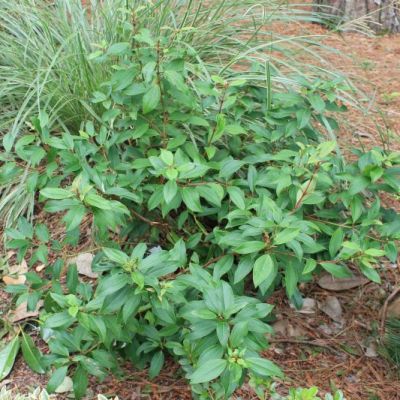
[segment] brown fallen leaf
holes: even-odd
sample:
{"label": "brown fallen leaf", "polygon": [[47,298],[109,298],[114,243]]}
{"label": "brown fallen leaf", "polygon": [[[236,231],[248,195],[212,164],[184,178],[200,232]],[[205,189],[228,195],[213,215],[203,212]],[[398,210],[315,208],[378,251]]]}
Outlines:
{"label": "brown fallen leaf", "polygon": [[93,254],[89,253],[83,253],[78,255],[75,261],[77,268],[79,274],[86,276],[93,279],[98,277],[98,274],[92,271],[92,263],[94,256]]}
{"label": "brown fallen leaf", "polygon": [[318,303],[318,305],[319,309],[329,316],[331,319],[337,322],[343,322],[342,309],[340,302],[335,296],[328,296],[325,301],[321,302],[323,303]]}
{"label": "brown fallen leaf", "polygon": [[29,318],[37,317],[42,306],[43,306],[43,302],[41,299],[37,304],[36,308],[32,311],[28,311],[27,308],[27,303],[26,301],[21,303],[16,309],[10,312],[11,317],[8,319],[13,323],[15,323],[22,320]]}
{"label": "brown fallen leaf", "polygon": [[66,376],[63,381],[57,388],[55,391],[56,393],[60,394],[70,392],[74,391],[73,390],[73,382],[71,378],[67,376]]}
{"label": "brown fallen leaf", "polygon": [[358,275],[348,278],[336,278],[329,274],[325,274],[318,280],[318,284],[321,288],[332,291],[342,291],[352,289],[363,285],[369,282],[365,277]]}
{"label": "brown fallen leaf", "polygon": [[39,265],[34,269],[38,272],[40,272],[47,267],[46,266],[45,264],[41,264]]}
{"label": "brown fallen leaf", "polygon": [[27,264],[25,260],[22,260],[20,264],[17,264],[10,267],[8,269],[10,275],[20,275],[24,274],[28,272],[28,268]]}
{"label": "brown fallen leaf", "polygon": [[387,308],[387,317],[392,318],[400,318],[400,296],[391,302]]}
{"label": "brown fallen leaf", "polygon": [[312,314],[316,312],[316,300],[311,298],[304,298],[303,300],[303,304],[301,309],[296,309],[294,305],[290,304],[291,309],[292,308],[297,312],[303,314]]}
{"label": "brown fallen leaf", "polygon": [[279,320],[277,321],[272,325],[275,335],[279,336],[290,337],[300,337],[307,336],[307,333],[301,326],[292,324],[289,320],[285,319],[283,320]]}
{"label": "brown fallen leaf", "polygon": [[26,282],[26,278],[25,275],[20,275],[15,278],[10,276],[3,276],[3,282],[7,285],[21,285],[25,283]]}

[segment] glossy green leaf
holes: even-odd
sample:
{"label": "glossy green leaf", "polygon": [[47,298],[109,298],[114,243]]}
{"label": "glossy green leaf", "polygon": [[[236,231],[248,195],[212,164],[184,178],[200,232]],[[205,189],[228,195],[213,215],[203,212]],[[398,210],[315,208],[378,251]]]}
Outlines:
{"label": "glossy green leaf", "polygon": [[144,114],[147,114],[154,110],[159,105],[161,96],[159,85],[153,84],[149,90],[146,93],[143,98],[143,106],[142,104]]}
{"label": "glossy green leaf", "polygon": [[102,249],[106,257],[110,260],[118,264],[122,265],[128,262],[129,258],[125,253],[117,249],[109,248],[104,248]]}
{"label": "glossy green leaf", "polygon": [[340,249],[344,239],[344,233],[342,229],[338,228],[333,234],[330,240],[329,245],[329,252],[331,257],[334,257]]}
{"label": "glossy green leaf", "polygon": [[233,186],[227,189],[229,195],[231,200],[238,208],[243,210],[246,207],[245,202],[245,197],[243,192],[240,188]]}
{"label": "glossy green leaf", "polygon": [[255,261],[253,269],[253,283],[256,288],[263,282],[267,280],[267,279],[271,281],[276,277],[277,271],[272,258],[269,254],[264,254]]}
{"label": "glossy green leaf", "polygon": [[68,366],[62,366],[64,367],[60,367],[54,371],[47,385],[47,391],[50,393],[54,393],[56,390],[62,383],[67,375],[68,370]]}
{"label": "glossy green leaf", "polygon": [[75,371],[73,378],[73,392],[74,390],[75,399],[81,399],[85,396],[87,389],[89,381],[88,378],[88,374],[87,370],[80,365],[79,364]]}
{"label": "glossy green leaf", "polygon": [[166,203],[168,204],[173,200],[176,195],[178,191],[178,186],[175,180],[170,180],[164,185],[163,192],[164,198]]}
{"label": "glossy green leaf", "polygon": [[8,376],[12,369],[19,349],[19,339],[17,335],[6,345],[0,351],[0,381],[1,381]]}
{"label": "glossy green leaf", "polygon": [[188,209],[194,212],[200,212],[202,211],[202,207],[200,202],[200,198],[199,193],[193,188],[185,187],[181,189],[181,193],[183,201],[186,205]]}
{"label": "glossy green leaf", "polygon": [[157,351],[152,358],[150,363],[149,374],[150,379],[152,379],[159,375],[160,372],[164,364],[164,355],[163,351]]}
{"label": "glossy green leaf", "polygon": [[215,379],[220,376],[227,366],[228,362],[223,359],[216,359],[212,360],[209,360],[205,362],[196,369],[190,377],[191,384],[195,384],[209,382]]}
{"label": "glossy green leaf", "polygon": [[320,264],[324,269],[335,277],[340,278],[347,278],[352,276],[352,274],[350,270],[345,265],[337,264],[326,262],[321,262]]}
{"label": "glossy green leaf", "polygon": [[58,200],[66,199],[74,196],[73,192],[69,190],[60,188],[45,188],[40,191],[40,194],[44,197],[51,199]]}
{"label": "glossy green leaf", "polygon": [[279,367],[269,360],[262,358],[254,357],[246,358],[245,360],[247,364],[251,371],[252,371],[258,375],[265,377],[278,377],[282,378],[283,374]]}
{"label": "glossy green leaf", "polygon": [[299,232],[299,230],[298,229],[286,228],[280,232],[276,235],[273,241],[275,245],[285,244],[285,243],[289,242],[298,236]]}
{"label": "glossy green leaf", "polygon": [[242,243],[234,249],[235,252],[241,254],[249,254],[256,253],[260,251],[266,247],[265,243],[261,241],[248,241]]}
{"label": "glossy green leaf", "polygon": [[36,373],[43,374],[45,370],[42,364],[42,356],[40,352],[36,347],[33,341],[29,335],[26,335],[22,330],[21,341],[21,347],[23,356],[26,362],[31,369]]}

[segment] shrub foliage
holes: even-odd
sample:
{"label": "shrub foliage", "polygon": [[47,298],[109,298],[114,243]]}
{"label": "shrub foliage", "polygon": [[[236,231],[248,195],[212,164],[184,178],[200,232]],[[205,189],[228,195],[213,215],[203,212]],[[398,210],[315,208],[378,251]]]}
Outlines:
{"label": "shrub foliage", "polygon": [[[344,87],[341,81],[308,80],[294,77],[301,89],[276,92],[272,83],[276,70],[267,63],[251,66],[259,80],[229,69],[217,75],[201,62],[193,48],[158,36],[139,26],[131,42],[117,42],[90,56],[95,68],[111,63],[113,72],[92,94],[91,103],[97,105],[78,131],[55,129],[45,110],[32,120],[32,129],[19,137],[5,157],[1,177],[5,183],[27,171],[26,186],[48,213],[58,213],[65,224],[65,237],[56,239],[45,224],[33,224],[21,217],[16,227],[6,229],[7,247],[15,250],[19,261],[29,256],[29,265],[45,264],[44,273],[28,271],[25,284],[8,285],[6,290],[15,296],[17,304],[27,302],[28,310],[34,310],[40,300],[44,301],[39,323],[41,337],[48,345],[50,354],[42,355],[24,331],[2,350],[9,367],[0,365],[1,379],[8,374],[20,345],[28,366],[38,373],[53,370],[47,389],[52,393],[68,375],[73,378],[75,397],[83,397],[91,374],[102,380],[108,373],[121,374],[121,358],[129,359],[138,368],[149,367],[150,378],[157,377],[169,355],[179,363],[197,399],[228,399],[247,377],[259,383],[283,376],[279,368],[260,354],[267,347],[268,319],[273,307],[265,301],[277,286],[284,286],[289,300],[300,308],[302,301],[299,283],[311,281],[314,274],[324,270],[339,278],[358,272],[379,283],[378,261],[383,255],[394,261],[397,255],[395,240],[399,238],[400,217],[395,211],[384,207],[378,195],[383,192],[398,197],[400,156],[375,148],[366,153],[356,152],[356,162],[346,163],[333,140],[325,141],[323,127],[336,128],[334,113],[346,110],[336,95]],[[83,224],[90,227],[97,251],[90,268],[97,276],[95,280],[81,279],[65,248],[79,244]]]}

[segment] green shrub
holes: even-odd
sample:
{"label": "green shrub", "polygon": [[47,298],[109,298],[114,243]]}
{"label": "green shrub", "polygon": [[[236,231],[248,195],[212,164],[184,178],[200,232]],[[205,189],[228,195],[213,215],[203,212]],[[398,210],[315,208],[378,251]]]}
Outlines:
{"label": "green shrub", "polygon": [[[113,57],[102,63],[93,62],[92,57],[119,42],[131,43],[140,28],[149,29],[154,37],[163,37],[165,49],[177,44],[189,50],[187,58],[199,61],[198,68],[209,74],[229,73],[229,67],[234,66],[255,79],[265,79],[249,67],[252,61],[269,62],[276,73],[270,78],[276,83],[275,90],[283,91],[287,87],[297,87],[297,82],[291,78],[290,73],[294,72],[308,76],[336,76],[315,66],[297,61],[299,53],[305,52],[319,62],[321,52],[326,50],[319,45],[315,36],[287,36],[271,32],[272,22],[317,21],[324,17],[306,11],[299,5],[288,5],[278,1],[247,0],[242,2],[221,0],[204,3],[200,2],[176,0],[161,0],[154,2],[144,2],[140,0],[91,0],[91,12],[85,11],[80,0],[58,0],[52,3],[45,0],[20,0],[16,1],[0,0],[0,103],[2,111],[0,118],[0,137],[5,150],[9,151],[18,137],[27,134],[32,126],[31,120],[41,112],[47,112],[52,132],[77,132],[81,127],[81,122],[102,111],[97,105],[89,102],[89,97],[111,74],[114,61]],[[31,188],[30,169],[27,164],[20,175],[10,175],[3,169],[0,181],[0,224],[14,225],[19,215],[27,215],[29,219],[33,219],[35,198]],[[0,155],[0,161],[8,160],[8,156]]]}
{"label": "green shrub", "polygon": [[[314,274],[324,270],[337,277],[346,277],[358,271],[377,283],[380,278],[375,265],[381,256],[396,260],[400,218],[395,211],[383,207],[378,197],[381,192],[399,196],[399,155],[376,148],[366,153],[356,152],[357,160],[349,165],[340,155],[335,141],[325,141],[321,129],[338,125],[331,113],[345,111],[337,94],[343,82],[295,78],[300,90],[275,91],[274,77],[279,73],[269,64],[253,63],[253,77],[229,69],[219,76],[196,56],[196,51],[180,41],[170,44],[168,37],[155,35],[145,27],[138,27],[133,42],[116,42],[91,57],[98,69],[111,62],[113,73],[94,91],[92,98],[91,117],[76,131],[54,129],[47,113],[43,110],[32,122],[33,129],[18,137],[2,168],[4,184],[21,175],[28,164],[27,186],[48,213],[57,213],[65,224],[66,234],[58,238],[43,224],[33,224],[21,217],[16,227],[6,229],[7,247],[16,251],[19,262],[27,256],[30,268],[39,263],[46,265],[43,275],[29,270],[24,284],[10,285],[5,290],[14,295],[17,305],[26,301],[28,309],[33,311],[41,298],[45,303],[39,319],[40,332],[51,353],[42,355],[23,330],[2,351],[1,379],[9,373],[20,345],[27,364],[38,373],[53,370],[47,389],[51,394],[68,374],[73,378],[76,399],[84,395],[90,374],[102,379],[109,373],[120,374],[121,358],[129,359],[137,368],[149,367],[150,377],[155,377],[163,367],[166,355],[172,357],[182,366],[182,374],[190,381],[195,399],[228,399],[246,379],[270,381],[283,376],[279,368],[260,354],[267,347],[268,319],[273,307],[264,301],[276,287],[283,285],[291,302],[300,307],[302,299],[298,284],[311,281]],[[94,281],[80,280],[78,266],[69,262],[68,248],[80,243],[82,221],[90,222],[96,254],[90,268],[99,276]]]}

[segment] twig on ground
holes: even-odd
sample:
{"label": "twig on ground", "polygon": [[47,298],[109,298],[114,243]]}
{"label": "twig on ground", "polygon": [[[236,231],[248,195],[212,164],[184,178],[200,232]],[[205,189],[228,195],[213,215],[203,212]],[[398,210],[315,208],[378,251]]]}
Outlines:
{"label": "twig on ground", "polygon": [[282,338],[284,339],[269,339],[270,343],[282,343],[297,344],[301,344],[325,348],[336,354],[341,354],[341,352],[340,351],[325,343],[324,343],[317,341],[298,340],[296,339],[288,339]]}
{"label": "twig on ground", "polygon": [[383,307],[382,311],[381,316],[380,328],[381,334],[383,333],[386,321],[387,313],[388,306],[391,301],[396,297],[399,292],[400,294],[400,286],[399,286],[389,295],[384,304]]}

